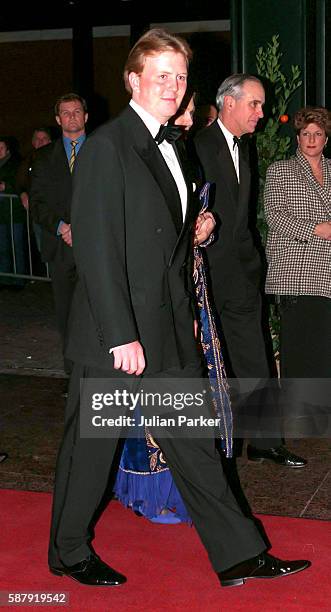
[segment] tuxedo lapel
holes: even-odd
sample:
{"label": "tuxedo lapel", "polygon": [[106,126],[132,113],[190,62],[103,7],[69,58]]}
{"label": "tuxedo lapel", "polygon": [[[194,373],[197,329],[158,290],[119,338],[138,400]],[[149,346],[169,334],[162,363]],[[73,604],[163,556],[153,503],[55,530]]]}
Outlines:
{"label": "tuxedo lapel", "polygon": [[187,189],[187,208],[183,226],[184,230],[186,226],[198,212],[198,206],[196,207],[193,206],[193,202],[196,196],[194,193],[194,189],[197,189],[197,177],[193,175],[192,167],[190,165],[188,154],[185,141],[180,139],[173,145],[177,158],[179,162],[186,185]]}
{"label": "tuxedo lapel", "polygon": [[143,121],[130,105],[121,113],[120,119],[128,139],[128,146],[132,146],[133,149],[147,168],[151,176],[154,180],[162,194],[167,207],[169,211],[177,233],[179,235],[181,231],[183,223],[181,202],[179,193],[174,179],[157,145]]}
{"label": "tuxedo lapel", "polygon": [[143,148],[141,148],[134,146],[135,151],[141,158],[148,168],[162,193],[172,218],[178,235],[180,234],[183,224],[182,211],[179,193],[173,177],[164,159],[157,146],[152,139],[149,139],[147,146]]}
{"label": "tuxedo lapel", "polygon": [[238,182],[237,174],[235,168],[228,144],[218,124],[214,123],[214,134],[217,138],[218,144],[218,150],[219,170],[222,177],[222,181],[227,187],[231,198],[234,215],[234,221],[233,230],[236,231],[238,227],[243,224],[243,219],[247,218],[250,189],[250,168],[247,154],[247,150],[245,141],[240,143],[238,152],[239,156],[239,173],[240,181]]}
{"label": "tuxedo lapel", "polygon": [[224,184],[226,184],[234,202],[237,204],[238,198],[239,185],[237,176],[233,161],[225,138],[219,126],[216,121],[215,126],[215,134],[217,139],[218,149],[217,157],[218,155],[220,174],[221,172]]}
{"label": "tuxedo lapel", "polygon": [[238,195],[238,207],[244,209],[244,214],[248,213],[247,212],[247,207],[249,200],[250,190],[251,174],[248,160],[245,154],[247,152],[242,148],[246,145],[242,144],[239,151],[239,173],[240,179]]}

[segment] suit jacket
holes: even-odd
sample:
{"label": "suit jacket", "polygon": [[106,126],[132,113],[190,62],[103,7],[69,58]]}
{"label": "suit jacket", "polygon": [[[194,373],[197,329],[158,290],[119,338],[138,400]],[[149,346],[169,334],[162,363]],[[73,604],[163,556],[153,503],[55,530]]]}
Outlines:
{"label": "suit jacket", "polygon": [[257,289],[260,281],[261,267],[260,257],[254,245],[248,222],[250,191],[250,170],[247,150],[240,153],[240,184],[238,181],[231,155],[225,138],[216,120],[208,127],[199,132],[195,139],[195,146],[207,181],[211,182],[214,193],[211,203],[211,210],[219,220],[218,236],[214,243],[207,248],[207,253],[212,283],[213,294],[217,305],[218,297],[241,295],[246,291],[248,285],[254,285]]}
{"label": "suit jacket", "polygon": [[314,177],[309,163],[299,150],[292,159],[274,162],[267,170],[264,198],[265,213],[269,228],[266,249],[268,264],[266,287],[266,293],[297,295],[305,294],[323,296],[331,298],[331,242],[313,235],[315,224],[331,220],[331,160],[322,157],[324,185],[320,185]]}
{"label": "suit jacket", "polygon": [[30,195],[29,200],[32,219],[42,227],[41,252],[44,261],[52,261],[59,252],[63,259],[73,264],[72,249],[66,245],[61,236],[56,235],[60,220],[70,223],[71,219],[70,213],[72,192],[72,179],[62,137],[43,147],[38,150],[32,167]]}
{"label": "suit jacket", "polygon": [[137,340],[143,345],[147,362],[146,374],[181,367],[196,360],[197,348],[193,333],[190,256],[192,249],[191,232],[196,213],[189,197],[186,219],[183,225],[179,194],[174,180],[151,134],[135,111],[129,106],[114,120],[97,129],[88,139],[76,164],[72,208],[72,227],[74,256],[77,267],[78,279],[73,300],[69,325],[67,356],[77,362],[111,371],[113,360],[109,353],[110,348]]}

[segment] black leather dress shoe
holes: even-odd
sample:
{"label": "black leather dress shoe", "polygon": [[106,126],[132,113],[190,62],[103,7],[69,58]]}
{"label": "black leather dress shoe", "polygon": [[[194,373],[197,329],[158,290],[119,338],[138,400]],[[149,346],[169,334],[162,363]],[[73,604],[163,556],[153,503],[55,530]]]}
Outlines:
{"label": "black leather dress shoe", "polygon": [[298,456],[291,452],[284,446],[280,446],[276,448],[260,449],[255,447],[251,445],[247,445],[247,458],[251,461],[261,462],[265,460],[269,460],[280,465],[293,468],[302,468],[307,464],[307,460]]}
{"label": "black leather dress shoe", "polygon": [[89,557],[78,563],[72,566],[52,567],[49,568],[52,573],[60,576],[65,575],[85,585],[100,586],[116,586],[126,582],[126,577],[110,567],[105,563],[95,554],[91,554]]}
{"label": "black leather dress shoe", "polygon": [[281,577],[300,572],[311,565],[310,561],[305,560],[283,561],[264,552],[253,558],[236,565],[226,571],[218,573],[219,580],[222,586],[238,586],[244,584],[246,580],[255,578],[268,579]]}

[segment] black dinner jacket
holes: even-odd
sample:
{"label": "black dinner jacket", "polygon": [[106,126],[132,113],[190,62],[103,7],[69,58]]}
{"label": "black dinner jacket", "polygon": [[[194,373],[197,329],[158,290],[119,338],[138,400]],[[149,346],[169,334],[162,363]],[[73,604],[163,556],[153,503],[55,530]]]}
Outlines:
{"label": "black dinner jacket", "polygon": [[244,288],[247,283],[254,283],[257,287],[260,281],[261,267],[260,257],[254,245],[248,222],[251,180],[250,173],[248,148],[241,144],[240,159],[240,182],[238,183],[236,172],[226,140],[216,120],[208,127],[199,132],[195,139],[196,150],[204,172],[205,180],[212,183],[212,194],[211,209],[219,221],[217,239],[207,250],[214,295],[216,298],[218,291],[234,293]]}
{"label": "black dinner jacket", "polygon": [[29,200],[32,219],[42,227],[41,253],[44,261],[52,261],[60,249],[61,256],[67,261],[73,263],[72,250],[57,233],[58,225],[61,220],[70,223],[71,217],[72,177],[62,139],[62,137],[38,150],[32,168],[30,196]]}
{"label": "black dinner jacket", "polygon": [[151,134],[135,111],[129,105],[118,117],[97,129],[89,138],[76,163],[72,207],[72,228],[74,257],[77,266],[78,280],[73,300],[69,328],[67,356],[77,362],[111,371],[113,362],[108,349],[139,339],[144,349],[147,363],[146,374],[164,371],[169,368],[179,368],[196,359],[197,348],[193,333],[193,321],[191,275],[192,227],[197,211],[188,184],[188,206],[184,224],[182,218],[180,199],[176,184]]}

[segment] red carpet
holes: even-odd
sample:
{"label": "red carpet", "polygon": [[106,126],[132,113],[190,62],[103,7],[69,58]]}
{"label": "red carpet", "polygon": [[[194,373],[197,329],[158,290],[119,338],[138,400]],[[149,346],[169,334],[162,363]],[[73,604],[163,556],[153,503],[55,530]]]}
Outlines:
{"label": "red carpet", "polygon": [[241,587],[221,589],[204,550],[194,530],[186,525],[164,526],[153,524],[125,509],[117,502],[112,502],[98,524],[94,543],[96,551],[108,562],[128,576],[128,583],[120,587],[108,588],[83,587],[64,577],[54,577],[47,570],[47,542],[51,498],[49,494],[9,490],[0,490],[1,555],[0,560],[0,590],[60,592],[67,591],[71,594],[69,606],[1,607],[1,610],[27,609],[54,612],[58,610],[78,612],[194,612],[260,612],[325,611],[330,610],[331,589],[330,580],[330,554],[331,528],[328,522],[268,516],[263,517],[263,523],[273,544],[272,553],[287,558],[309,558],[313,564],[311,568],[297,575],[278,580],[252,581]]}

